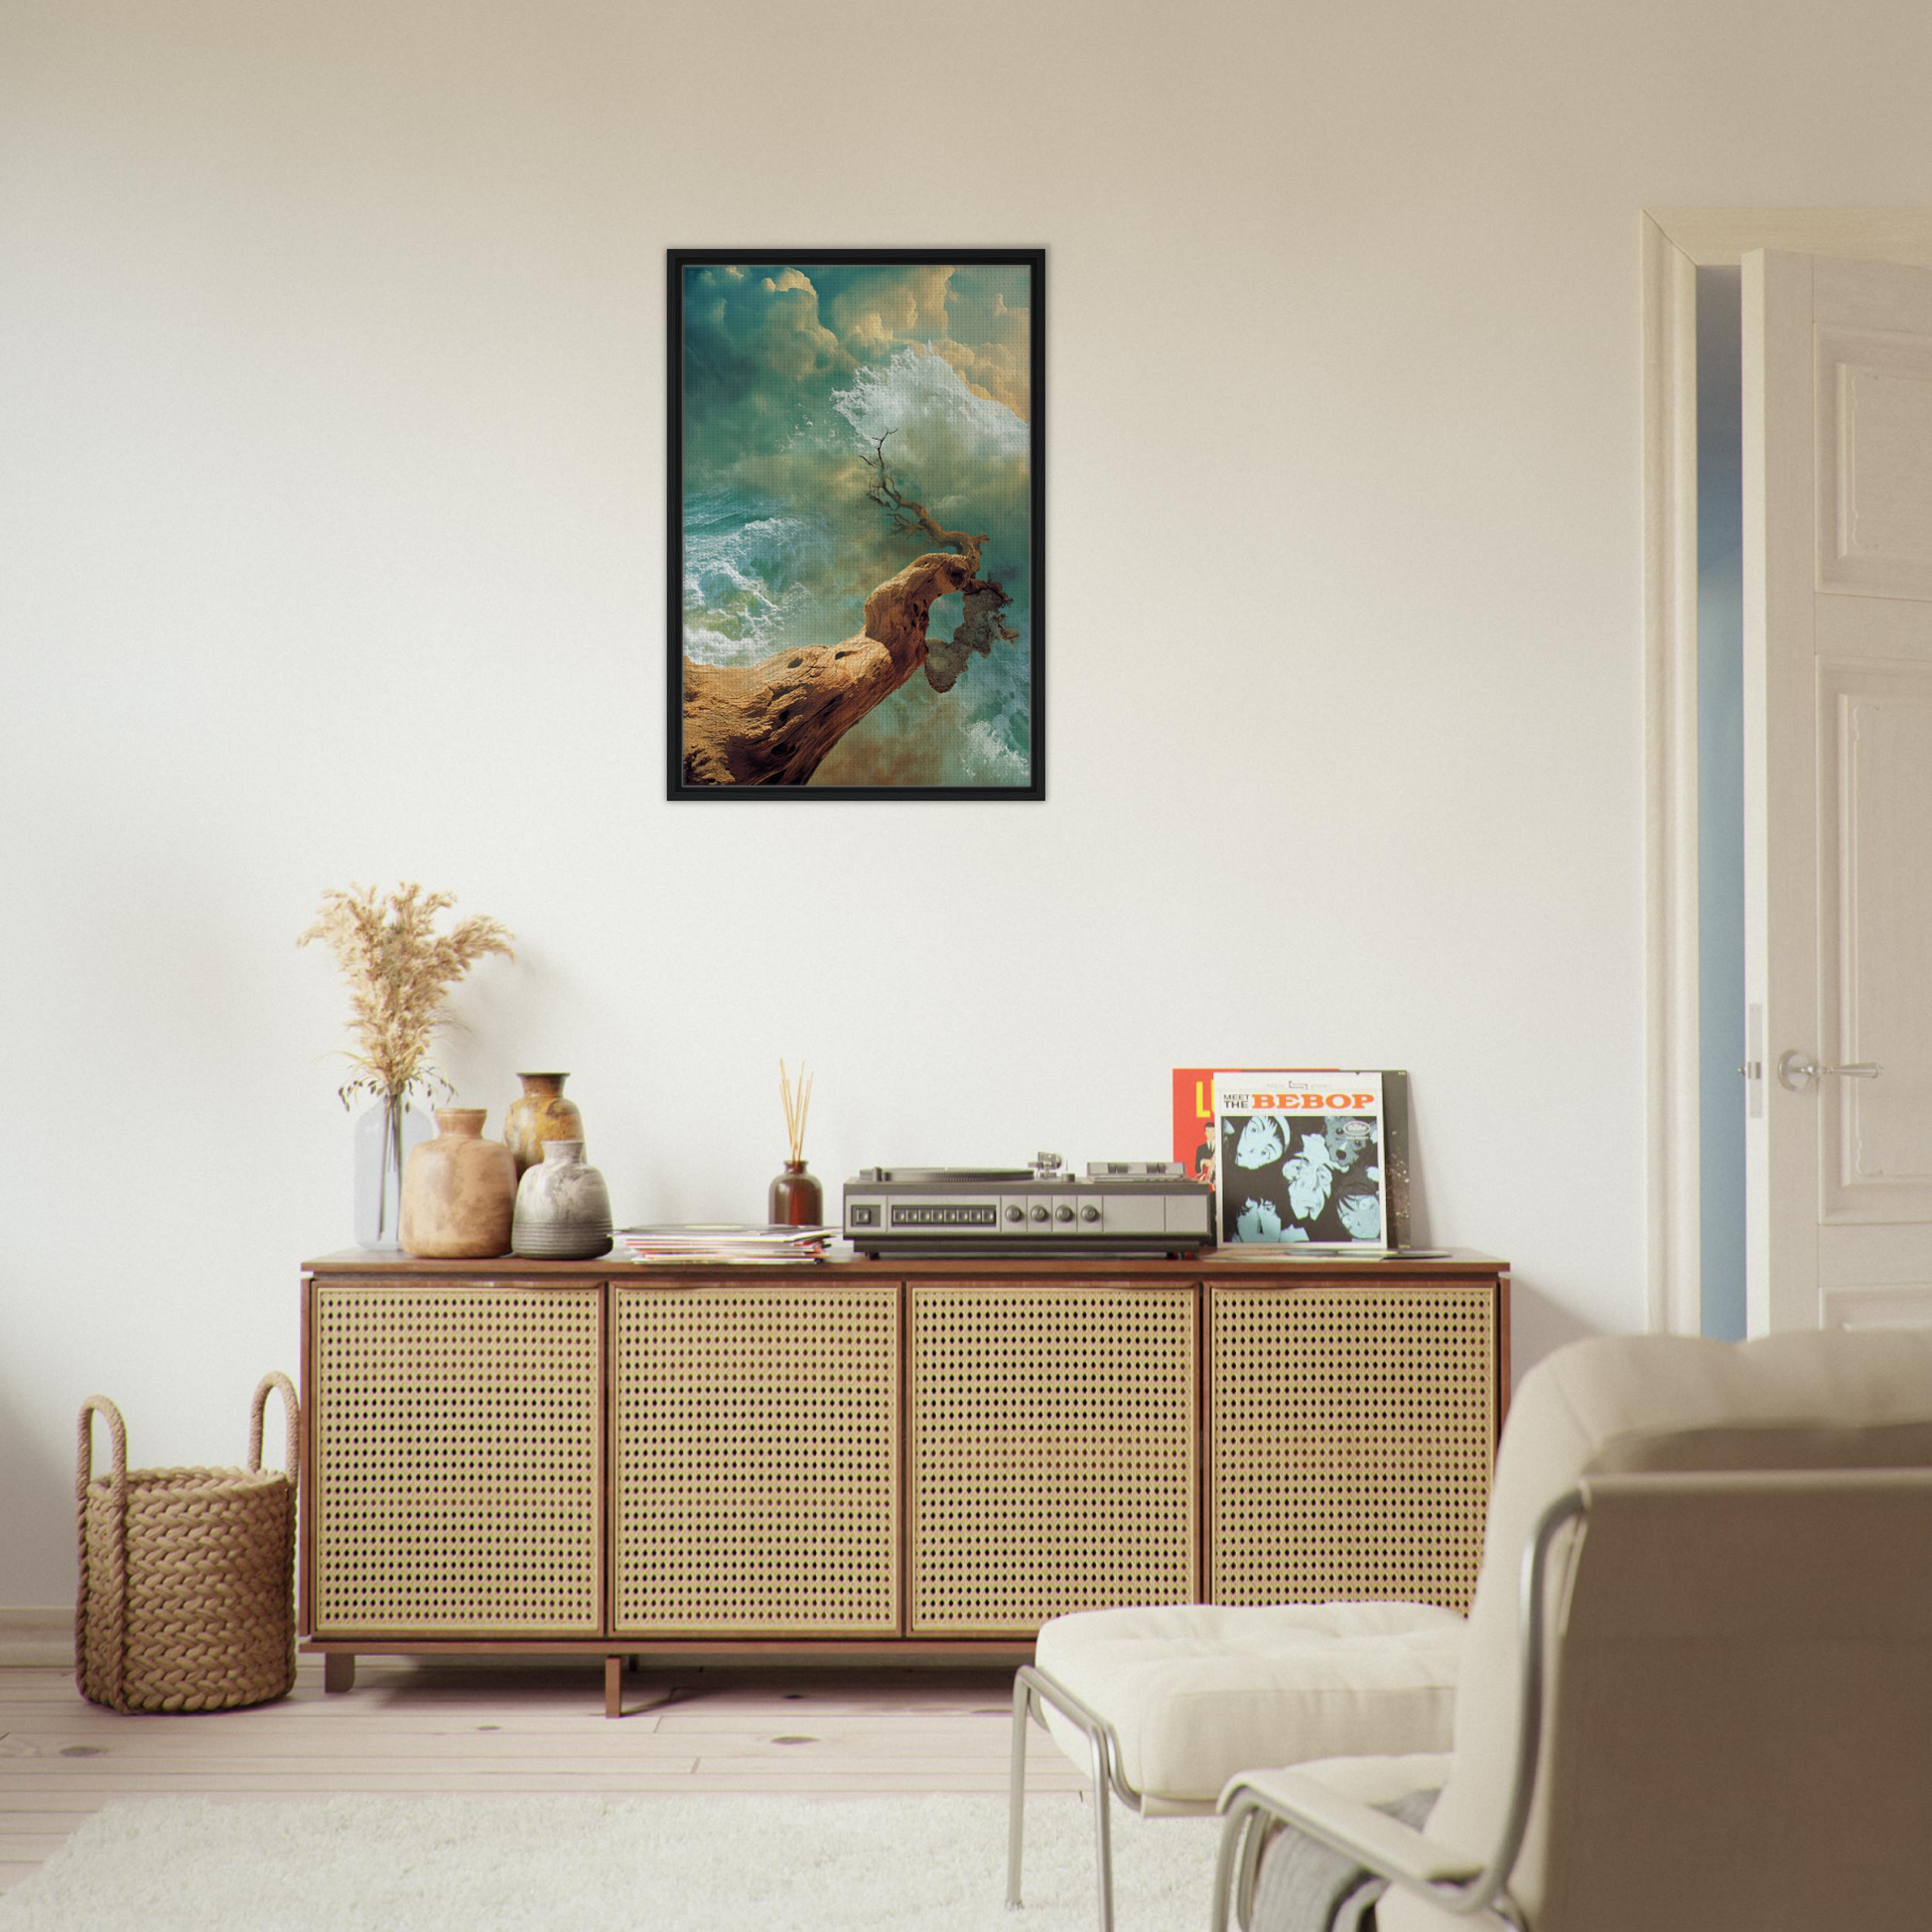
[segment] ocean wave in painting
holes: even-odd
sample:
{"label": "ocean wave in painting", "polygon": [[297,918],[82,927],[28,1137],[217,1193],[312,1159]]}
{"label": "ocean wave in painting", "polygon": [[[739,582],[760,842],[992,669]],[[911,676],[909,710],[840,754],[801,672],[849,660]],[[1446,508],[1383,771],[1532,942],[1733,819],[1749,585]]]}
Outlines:
{"label": "ocean wave in painting", "polygon": [[697,661],[718,664],[750,663],[804,639],[793,634],[809,616],[817,583],[823,578],[833,537],[821,518],[765,513],[767,507],[732,489],[719,489],[692,496],[686,502],[683,585],[685,653]]}
{"label": "ocean wave in painting", "polygon": [[948,472],[959,463],[1019,465],[1024,473],[1029,447],[1029,427],[1005,404],[974,394],[945,360],[932,352],[906,346],[881,366],[859,366],[852,387],[832,393],[831,404],[868,446],[892,431],[894,461],[915,472],[932,465]]}

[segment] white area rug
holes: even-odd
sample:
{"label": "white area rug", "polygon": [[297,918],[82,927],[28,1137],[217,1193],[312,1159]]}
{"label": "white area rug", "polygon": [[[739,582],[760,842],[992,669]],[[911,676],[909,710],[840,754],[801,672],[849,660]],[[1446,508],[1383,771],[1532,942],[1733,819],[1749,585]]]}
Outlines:
{"label": "white area rug", "polygon": [[[83,1826],[36,1874],[0,1897],[3,1932],[1091,1932],[1097,1921],[1092,1814],[1078,1799],[1051,1793],[1029,1800],[1023,1913],[1003,1910],[1006,1805],[999,1797],[953,1796],[814,1799],[784,1795],[698,1797],[346,1797],[321,1802],[133,1801],[108,1807]],[[1198,1932],[1207,1925],[1217,1820],[1141,1820],[1116,1806],[1114,1820],[1117,1932]]]}

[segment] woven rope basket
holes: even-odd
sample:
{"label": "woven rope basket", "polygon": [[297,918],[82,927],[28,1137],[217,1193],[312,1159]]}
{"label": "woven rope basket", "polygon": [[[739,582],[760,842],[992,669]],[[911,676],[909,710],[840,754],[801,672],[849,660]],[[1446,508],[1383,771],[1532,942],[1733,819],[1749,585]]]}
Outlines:
{"label": "woven rope basket", "polygon": [[[254,1391],[247,1467],[183,1467],[128,1470],[124,1420],[110,1399],[91,1395],[79,1410],[77,1478],[79,1579],[75,1635],[76,1685],[85,1699],[124,1712],[186,1712],[224,1709],[269,1701],[291,1690],[296,1670],[293,1578],[300,1434],[297,1394],[286,1376],[271,1372]],[[263,1470],[261,1462],[265,1405],[271,1388],[282,1393],[287,1425],[287,1470]],[[96,1477],[92,1471],[92,1416],[106,1417],[112,1441],[112,1471]]]}

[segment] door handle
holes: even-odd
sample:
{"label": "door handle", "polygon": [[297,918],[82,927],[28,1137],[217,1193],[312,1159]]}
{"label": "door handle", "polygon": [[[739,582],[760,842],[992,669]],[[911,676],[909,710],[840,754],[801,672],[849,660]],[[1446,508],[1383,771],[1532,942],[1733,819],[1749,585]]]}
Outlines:
{"label": "door handle", "polygon": [[1883,1069],[1878,1063],[1857,1062],[1839,1066],[1823,1065],[1799,1049],[1786,1050],[1779,1060],[1777,1070],[1781,1084],[1791,1091],[1802,1091],[1813,1081],[1823,1077],[1838,1077],[1871,1079],[1878,1077]]}

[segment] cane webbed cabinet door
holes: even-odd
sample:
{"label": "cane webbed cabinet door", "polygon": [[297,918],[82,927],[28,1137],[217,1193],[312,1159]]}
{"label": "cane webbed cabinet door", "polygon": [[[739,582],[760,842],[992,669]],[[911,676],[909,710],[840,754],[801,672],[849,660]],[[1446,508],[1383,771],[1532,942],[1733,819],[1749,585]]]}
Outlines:
{"label": "cane webbed cabinet door", "polygon": [[602,1629],[602,1292],[598,1288],[359,1281],[321,1281],[313,1287],[311,1391],[314,1635],[380,1633],[394,1637],[595,1635]]}
{"label": "cane webbed cabinet door", "polygon": [[1197,1593],[1195,1291],[1190,1286],[917,1281],[909,1284],[909,1630],[915,1636],[1028,1634],[1052,1615],[1090,1607],[1190,1601]]}
{"label": "cane webbed cabinet door", "polygon": [[741,1281],[613,1289],[614,1632],[641,1636],[891,1636],[898,1633],[899,1290],[897,1282]]}
{"label": "cane webbed cabinet door", "polygon": [[1466,1611],[1480,1566],[1497,1423],[1496,1289],[1493,1283],[1210,1287],[1208,1521],[1211,1600],[1230,1605],[1375,1599],[1425,1601]]}

